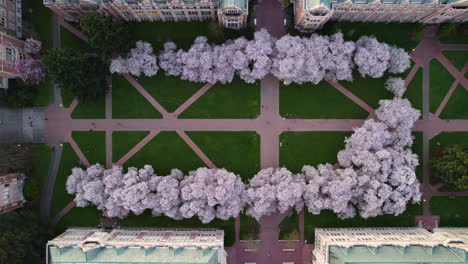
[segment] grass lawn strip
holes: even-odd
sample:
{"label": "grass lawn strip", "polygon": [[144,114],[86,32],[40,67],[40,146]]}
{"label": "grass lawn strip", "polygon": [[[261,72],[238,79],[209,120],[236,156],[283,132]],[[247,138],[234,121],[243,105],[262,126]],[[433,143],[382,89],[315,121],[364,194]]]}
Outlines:
{"label": "grass lawn strip", "polygon": [[423,109],[423,95],[422,97],[423,91],[423,70],[424,69],[420,68],[419,69],[413,77],[413,78],[409,84],[408,83],[407,89],[404,95],[403,94],[403,98],[407,98],[411,103],[413,107],[422,111]]}
{"label": "grass lawn strip", "polygon": [[[429,148],[430,154],[431,159],[439,153],[447,146],[457,144],[468,144],[468,132],[445,132],[436,136],[430,140]],[[430,181],[431,184],[435,184],[441,182],[437,178],[437,176],[431,174]],[[440,191],[444,191],[443,189]]]}
{"label": "grass lawn strip", "polygon": [[464,87],[460,84],[459,84],[452,95],[447,104],[443,110],[440,116],[441,119],[468,119],[468,107],[467,103],[468,99],[468,90],[464,89]]}
{"label": "grass lawn strip", "polygon": [[256,174],[260,169],[260,136],[255,132],[187,132],[187,134],[217,167],[226,169],[240,175],[245,182],[246,182]]}
{"label": "grass lawn strip", "polygon": [[106,155],[105,150],[105,131],[94,131],[90,132],[86,131],[73,131],[72,136],[75,141],[91,165],[98,163],[105,166]]}
{"label": "grass lawn strip", "polygon": [[31,13],[28,12],[24,19],[29,19],[32,25],[32,29],[34,33],[37,33],[38,37],[43,43],[43,47],[47,50],[52,48],[52,11],[44,5],[42,1],[29,0],[24,2],[25,8],[26,10],[31,9]]}
{"label": "grass lawn strip", "polygon": [[71,227],[96,227],[99,223],[101,218],[104,218],[101,211],[100,211],[93,205],[89,205],[85,207],[74,207],[65,215],[59,220],[55,228],[54,233],[58,235],[62,233]]}
{"label": "grass lawn strip", "polygon": [[46,78],[44,82],[38,87],[36,88],[38,89],[37,94],[34,99],[33,106],[36,107],[44,107],[52,103],[53,99],[53,83],[52,79],[48,78]]}
{"label": "grass lawn strip", "polygon": [[449,59],[460,72],[463,68],[468,62],[468,51],[466,50],[445,50],[447,51],[443,51],[443,55]]}
{"label": "grass lawn strip", "polygon": [[59,167],[54,187],[52,198],[51,210],[50,214],[52,218],[70,202],[74,199],[74,196],[67,193],[65,187],[66,182],[68,177],[71,173],[72,168],[77,167],[83,167],[79,159],[72,148],[68,143],[63,143],[63,149],[62,156]]}
{"label": "grass lawn strip", "polygon": [[201,88],[205,84],[201,83],[191,82],[186,80],[182,80],[180,77],[170,76],[165,76],[161,71],[155,76],[150,78],[146,77],[135,78],[145,90],[149,92],[169,113],[173,112],[188,99]]}
{"label": "grass lawn strip", "polygon": [[369,113],[343,94],[325,81],[323,81],[316,85],[310,83],[298,84],[280,85],[280,115],[287,118],[325,119],[365,119],[369,114]]}
{"label": "grass lawn strip", "polygon": [[458,197],[454,198],[444,197],[432,197],[430,204],[431,211],[432,215],[440,216],[440,222],[439,226],[444,227],[463,227],[467,225],[468,221],[468,210],[465,209],[468,203],[468,197]]}
{"label": "grass lawn strip", "polygon": [[253,84],[246,83],[236,76],[233,81],[233,82],[226,84],[217,83],[179,116],[179,118],[201,118],[210,119],[219,118],[223,119],[238,118],[254,118],[258,116],[260,112],[260,82],[258,81]]}
{"label": "grass lawn strip", "polygon": [[344,140],[351,135],[351,132],[342,132],[329,131],[325,132],[285,132],[280,135],[280,165],[284,166],[295,173],[299,173],[304,165],[310,165],[314,166],[327,163],[333,164],[337,162],[337,155],[338,151],[343,149],[345,145]]}
{"label": "grass lawn strip", "polygon": [[114,119],[155,119],[162,118],[162,116],[135,88],[121,75],[114,75],[112,79],[112,115]]}
{"label": "grass lawn strip", "polygon": [[53,154],[51,148],[45,143],[32,144],[32,152],[34,157],[32,167],[33,165],[33,177],[37,177],[41,191],[47,182],[49,169],[49,168]]}
{"label": "grass lawn strip", "polygon": [[64,27],[60,27],[60,47],[62,48],[66,48],[75,50],[83,52],[87,52],[90,48],[88,44],[65,28]]}
{"label": "grass lawn strip", "polygon": [[423,133],[421,132],[413,132],[414,139],[412,147],[412,151],[416,154],[418,155],[419,164],[417,168],[416,169],[416,174],[419,181],[422,182],[423,180],[423,163],[424,159],[423,158]]}
{"label": "grass lawn strip", "polygon": [[429,92],[430,100],[430,112],[435,113],[443,99],[446,95],[450,88],[454,84],[455,78],[447,70],[438,60],[433,59],[430,63],[430,94]]}
{"label": "grass lawn strip", "polygon": [[112,134],[112,139],[113,145],[112,149],[113,153],[112,158],[113,156],[113,162],[117,162],[133,148],[137,144],[145,137],[150,133],[147,131],[114,131]]}

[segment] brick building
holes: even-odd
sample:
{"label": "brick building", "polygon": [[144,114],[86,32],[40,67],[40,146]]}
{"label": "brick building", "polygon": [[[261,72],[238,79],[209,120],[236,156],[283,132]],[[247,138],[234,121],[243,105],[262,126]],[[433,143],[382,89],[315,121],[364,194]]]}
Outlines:
{"label": "brick building", "polygon": [[115,263],[174,264],[226,264],[226,254],[224,248],[224,231],[213,229],[173,229],[131,228],[110,230],[90,228],[69,228],[68,230],[47,243],[47,263],[59,264],[80,263]]}
{"label": "brick building", "polygon": [[468,264],[468,228],[435,228],[432,233],[422,228],[326,228],[322,229],[315,229],[315,248],[313,252],[313,264],[320,264],[366,263],[370,264],[377,263],[403,263],[408,264],[413,263],[418,264],[423,263],[428,264],[442,263],[447,264],[452,263],[463,264]]}
{"label": "brick building", "polygon": [[459,23],[468,21],[468,0],[364,0],[294,0],[294,8],[295,24],[296,28],[302,31],[313,31],[321,28],[327,21],[352,22],[417,23]]}
{"label": "brick building", "polygon": [[192,0],[44,0],[44,4],[55,12],[61,15],[67,20],[76,21],[84,14],[90,12],[95,12],[111,16],[117,19],[121,19],[127,21],[209,21],[218,20],[219,24],[228,28],[239,29],[247,26],[248,8],[248,0],[202,0],[198,1]]}
{"label": "brick building", "polygon": [[22,206],[25,201],[23,194],[23,190],[24,176],[20,174],[16,173],[17,174],[8,174],[0,176],[0,214],[8,212],[18,208]]}

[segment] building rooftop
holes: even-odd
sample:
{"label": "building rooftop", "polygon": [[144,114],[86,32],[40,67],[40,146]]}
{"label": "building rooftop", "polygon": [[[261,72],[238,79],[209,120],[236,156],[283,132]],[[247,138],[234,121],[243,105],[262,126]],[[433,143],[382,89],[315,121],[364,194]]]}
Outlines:
{"label": "building rooftop", "polygon": [[137,228],[117,229],[107,232],[103,229],[81,228],[72,228],[47,243],[48,251],[53,263],[165,263],[212,263],[213,259],[219,260],[224,252],[224,231],[215,229],[141,229]]}
{"label": "building rooftop", "polygon": [[328,229],[316,229],[316,246],[314,253],[318,264],[324,263],[331,264],[354,263],[381,263],[385,262],[396,263],[468,263],[468,228],[435,228],[432,233],[422,228],[332,228]]}

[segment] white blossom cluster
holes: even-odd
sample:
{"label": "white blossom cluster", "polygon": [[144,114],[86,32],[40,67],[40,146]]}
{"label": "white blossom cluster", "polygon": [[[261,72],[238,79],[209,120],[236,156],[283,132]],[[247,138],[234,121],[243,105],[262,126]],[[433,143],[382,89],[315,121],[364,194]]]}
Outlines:
{"label": "white blossom cluster", "polygon": [[140,214],[146,210],[151,210],[154,215],[164,215],[176,219],[197,217],[205,224],[216,218],[225,220],[237,216],[244,208],[247,214],[257,219],[275,213],[283,213],[292,208],[300,212],[305,205],[311,213],[318,214],[323,210],[331,210],[343,218],[354,217],[357,213],[364,218],[373,217],[384,214],[398,215],[404,212],[408,203],[419,203],[421,195],[415,171],[418,164],[418,156],[412,152],[413,137],[411,133],[412,127],[420,115],[420,111],[413,108],[408,100],[397,97],[391,100],[381,100],[375,114],[377,119],[369,119],[360,127],[354,129],[353,134],[345,140],[345,148],[337,154],[340,167],[335,170],[331,164],[322,164],[315,167],[305,165],[300,173],[295,174],[284,168],[269,168],[260,171],[245,185],[239,176],[224,169],[214,169],[200,168],[185,175],[180,171],[175,169],[167,176],[157,176],[152,167],[148,165],[141,169],[129,168],[126,173],[119,165],[107,170],[97,163],[86,170],[74,168],[66,183],[68,193],[74,194],[78,206],[85,206],[89,203],[96,205],[106,216],[123,218],[129,213]]}
{"label": "white blossom cluster", "polygon": [[39,40],[37,40],[32,38],[28,38],[25,40],[24,49],[26,53],[35,54],[39,53],[42,47],[42,42]]}
{"label": "white blossom cluster", "polygon": [[119,57],[112,60],[110,66],[110,73],[130,73],[135,76],[139,76],[142,74],[149,77],[156,75],[159,69],[157,62],[157,56],[153,52],[153,48],[151,44],[146,42],[140,41],[136,41],[136,47],[132,49],[126,58]]}
{"label": "white blossom cluster", "polygon": [[124,173],[122,166],[114,166],[110,169],[104,169],[101,165],[97,164],[91,166],[85,170],[74,168],[66,183],[67,192],[75,195],[76,206],[83,207],[90,203],[96,205],[98,209],[103,211],[105,216],[123,218],[131,212],[138,215],[149,209],[154,216],[164,215],[176,219],[190,218],[196,216],[204,223],[208,223],[215,218],[226,219],[237,217],[244,205],[243,194],[245,189],[244,184],[239,176],[224,169],[213,169],[201,168],[191,172],[187,177],[179,170],[173,169],[170,175],[164,176],[157,176],[152,167],[148,165],[141,169],[131,167]]}
{"label": "white blossom cluster", "polygon": [[[172,42],[165,42],[163,51],[159,53],[159,65],[166,75],[179,76],[183,79],[195,82],[213,83],[217,82],[230,83],[236,75],[248,83],[253,83],[271,73],[286,83],[298,83],[311,82],[316,84],[324,79],[352,81],[355,65],[360,75],[375,78],[382,77],[385,72],[396,73],[401,73],[410,67],[410,56],[402,49],[378,42],[374,37],[362,36],[357,42],[349,41],[344,41],[342,32],[327,37],[315,34],[308,38],[286,35],[279,39],[273,37],[264,29],[254,33],[254,40],[248,40],[243,37],[218,45],[210,45],[206,37],[197,37],[189,50],[185,51],[181,49],[177,50],[176,44]],[[136,49],[132,50],[126,59],[119,57],[113,60],[110,66],[110,72],[129,73],[139,76],[141,72],[148,76],[154,75],[157,71],[156,57],[149,43],[138,41]]]}

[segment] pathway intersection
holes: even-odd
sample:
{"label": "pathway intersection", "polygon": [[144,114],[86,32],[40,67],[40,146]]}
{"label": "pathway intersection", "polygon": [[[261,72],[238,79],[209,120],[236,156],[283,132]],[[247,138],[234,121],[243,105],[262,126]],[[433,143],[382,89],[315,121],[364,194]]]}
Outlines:
{"label": "pathway intersection", "polygon": [[[185,131],[256,131],[261,137],[261,168],[279,167],[280,134],[287,131],[349,131],[366,121],[361,119],[286,119],[279,115],[279,80],[272,75],[266,76],[261,82],[261,113],[256,119],[178,119],[178,116],[211,88],[214,84],[206,84],[176,110],[170,113],[154,98],[130,75],[124,76],[140,94],[145,97],[152,106],[162,114],[162,119],[112,119],[112,97],[110,91],[106,99],[106,119],[72,119],[71,114],[79,102],[75,100],[67,109],[56,103],[47,107],[45,113],[47,120],[45,126],[46,139],[49,144],[57,146],[64,142],[69,143],[85,166],[89,166],[89,162],[71,136],[72,131],[106,131],[106,167],[112,166],[112,131],[150,131],[150,133],[138,143],[115,164],[123,164],[155,137],[160,131],[175,131],[209,168],[217,167],[204,152],[186,135]],[[429,179],[430,175],[429,158],[429,140],[441,132],[468,131],[468,120],[441,120],[439,116],[459,83],[468,91],[468,81],[464,74],[468,71],[468,64],[459,72],[442,53],[443,50],[468,50],[468,45],[458,45],[442,44],[427,34],[410,55],[415,63],[404,83],[409,84],[418,70],[423,67],[423,118],[415,123],[414,131],[423,132],[423,152],[424,176],[422,187],[424,203],[424,215],[415,219],[427,228],[432,228],[439,219],[432,216],[429,207],[430,199],[435,196],[468,196],[468,192],[449,193],[437,191],[442,185],[431,185]],[[233,247],[227,249],[230,263],[241,263],[250,262],[270,264],[291,261],[298,263],[311,263],[311,250],[315,246],[306,242],[304,236],[304,213],[299,213],[299,222],[300,240],[295,242],[279,242],[279,225],[287,213],[274,215],[260,219],[260,242],[241,242],[240,237],[240,218],[236,219],[236,241]],[[429,113],[429,61],[434,58],[440,61],[452,75],[456,79],[435,114]],[[276,0],[260,0],[256,15],[258,28],[266,27],[276,38],[286,34],[282,22],[283,13],[280,2]],[[373,116],[374,109],[339,83],[329,80],[327,82]],[[54,218],[54,223],[75,206],[73,202],[68,205]],[[53,181],[49,180],[47,191],[53,191]],[[77,32],[68,25],[68,29],[73,33]],[[294,249],[294,251],[283,251],[283,249]],[[67,23],[60,19],[60,24]],[[77,37],[83,37],[78,32]]]}

